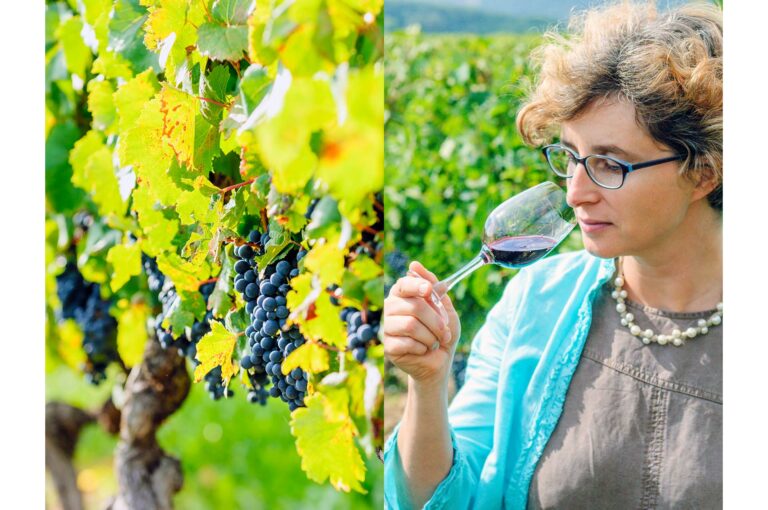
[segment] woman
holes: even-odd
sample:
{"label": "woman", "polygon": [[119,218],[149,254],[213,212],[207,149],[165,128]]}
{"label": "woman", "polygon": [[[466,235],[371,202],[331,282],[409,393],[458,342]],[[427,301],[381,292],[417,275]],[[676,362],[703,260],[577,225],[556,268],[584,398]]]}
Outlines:
{"label": "woman", "polygon": [[537,52],[541,74],[531,98],[518,114],[518,128],[528,144],[543,145],[558,135],[559,141],[543,149],[551,169],[567,181],[567,201],[575,210],[586,250],[546,259],[518,272],[473,341],[465,383],[448,408],[447,381],[461,324],[448,296],[442,299],[447,314],[440,314],[427,297],[437,279],[418,262],[410,270],[421,276],[398,279],[385,302],[384,341],[386,357],[408,375],[407,403],[401,423],[388,441],[385,457],[386,504],[392,508],[719,508],[722,504],[722,26],[721,11],[710,5],[692,5],[658,13],[652,5],[623,4],[585,12],[573,24],[569,37],[555,36]]}

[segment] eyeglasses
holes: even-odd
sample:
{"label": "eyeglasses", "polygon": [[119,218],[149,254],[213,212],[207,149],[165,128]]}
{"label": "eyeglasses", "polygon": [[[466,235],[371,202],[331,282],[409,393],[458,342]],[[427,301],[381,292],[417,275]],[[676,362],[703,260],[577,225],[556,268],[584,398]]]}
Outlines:
{"label": "eyeglasses", "polygon": [[630,172],[672,161],[684,159],[684,155],[679,154],[664,158],[633,164],[613,157],[601,155],[589,155],[582,158],[572,150],[559,144],[552,144],[541,148],[553,172],[560,177],[572,178],[579,164],[583,164],[591,180],[597,185],[607,189],[618,189],[623,185],[626,175]]}

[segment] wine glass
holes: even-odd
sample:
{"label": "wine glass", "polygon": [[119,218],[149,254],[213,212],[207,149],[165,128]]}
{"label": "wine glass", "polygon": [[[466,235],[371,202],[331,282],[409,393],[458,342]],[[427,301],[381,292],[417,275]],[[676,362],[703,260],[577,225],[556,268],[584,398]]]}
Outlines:
{"label": "wine glass", "polygon": [[[433,286],[432,301],[445,317],[445,311],[440,299],[457,284],[481,266],[488,264],[494,264],[509,268],[521,268],[531,264],[545,256],[567,237],[576,224],[574,211],[567,205],[565,192],[554,183],[546,181],[509,198],[491,212],[485,222],[480,253],[456,272]],[[408,275],[421,278],[418,274],[409,271]]]}

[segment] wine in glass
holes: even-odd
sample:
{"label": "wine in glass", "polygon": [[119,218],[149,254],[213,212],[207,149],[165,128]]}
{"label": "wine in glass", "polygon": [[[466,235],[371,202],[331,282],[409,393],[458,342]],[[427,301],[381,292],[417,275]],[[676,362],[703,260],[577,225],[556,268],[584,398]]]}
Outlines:
{"label": "wine in glass", "polygon": [[[567,237],[576,224],[574,211],[567,205],[565,192],[554,183],[547,181],[526,190],[508,199],[493,210],[486,220],[482,238],[483,244],[479,254],[455,273],[433,286],[432,302],[444,313],[441,298],[458,283],[480,267],[487,264],[494,264],[509,268],[521,268],[531,264],[545,256]],[[415,273],[409,271],[408,275],[421,277]]]}

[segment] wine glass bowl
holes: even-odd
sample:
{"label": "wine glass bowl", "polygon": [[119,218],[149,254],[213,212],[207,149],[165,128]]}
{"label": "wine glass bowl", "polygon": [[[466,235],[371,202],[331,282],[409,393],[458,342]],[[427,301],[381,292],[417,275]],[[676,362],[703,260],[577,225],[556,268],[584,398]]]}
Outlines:
{"label": "wine glass bowl", "polygon": [[[508,199],[494,209],[487,218],[484,226],[482,239],[483,245],[478,255],[449,277],[433,285],[432,300],[441,313],[445,313],[441,301],[442,297],[459,282],[481,266],[488,264],[494,264],[509,268],[521,268],[531,264],[542,258],[564,240],[576,225],[575,212],[567,205],[565,192],[554,183],[547,181],[526,190]],[[420,275],[409,271],[410,276],[420,277]]]}

